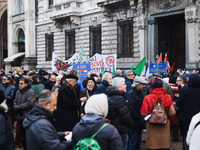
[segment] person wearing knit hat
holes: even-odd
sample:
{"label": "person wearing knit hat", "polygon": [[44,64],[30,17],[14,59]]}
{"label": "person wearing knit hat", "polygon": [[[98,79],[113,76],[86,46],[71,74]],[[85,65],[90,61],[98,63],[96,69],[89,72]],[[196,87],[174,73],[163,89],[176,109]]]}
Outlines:
{"label": "person wearing knit hat", "polygon": [[[83,116],[79,123],[77,123],[72,132],[72,146],[76,145],[77,142],[81,139],[92,136],[94,134],[106,123],[106,118],[108,111],[108,100],[106,95],[104,94],[97,94],[90,97],[87,102],[85,108],[86,115]],[[94,138],[98,143],[100,147],[104,150],[108,150],[112,149],[119,150],[124,150],[123,145],[119,134],[117,130],[113,125],[109,124],[102,129],[100,131]]]}
{"label": "person wearing knit hat", "polygon": [[[85,97],[88,99],[90,96],[94,95],[94,94],[97,90],[97,86],[94,78],[91,77],[87,79],[87,87],[83,89],[83,91],[81,93],[80,98]],[[82,116],[84,113],[84,109],[86,102],[84,102],[81,107],[81,113],[83,113]]]}
{"label": "person wearing knit hat", "polygon": [[86,113],[95,114],[106,117],[108,113],[108,103],[107,96],[104,94],[98,94],[100,95],[95,95],[90,97],[87,102],[85,107],[85,111]]}

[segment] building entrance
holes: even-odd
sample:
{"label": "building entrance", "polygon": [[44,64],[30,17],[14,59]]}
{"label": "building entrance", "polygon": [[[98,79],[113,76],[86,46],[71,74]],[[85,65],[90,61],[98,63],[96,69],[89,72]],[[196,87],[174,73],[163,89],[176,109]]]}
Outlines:
{"label": "building entrance", "polygon": [[185,40],[185,23],[184,14],[180,14],[178,15],[174,15],[165,17],[157,18],[158,28],[158,53],[159,55],[162,51],[163,57],[163,61],[164,59],[165,53],[167,53],[170,65],[171,67],[174,61],[175,63],[175,69],[180,68],[185,69],[186,60],[185,56],[186,51],[185,46],[186,45]]}

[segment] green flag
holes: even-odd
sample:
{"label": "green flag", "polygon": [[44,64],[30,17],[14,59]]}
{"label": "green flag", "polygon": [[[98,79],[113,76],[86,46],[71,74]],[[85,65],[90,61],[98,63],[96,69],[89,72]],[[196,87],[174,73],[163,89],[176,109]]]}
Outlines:
{"label": "green flag", "polygon": [[113,78],[115,75],[115,66],[113,62]]}
{"label": "green flag", "polygon": [[103,77],[104,71],[103,60],[102,60],[101,64],[102,62],[101,66],[102,64],[101,68],[102,66],[102,71],[101,75],[103,76],[100,77]]}
{"label": "green flag", "polygon": [[78,62],[81,62],[82,64],[83,60],[83,44],[81,47],[81,50],[78,57]]}
{"label": "green flag", "polygon": [[134,72],[133,65],[131,67],[131,71]]}
{"label": "green flag", "polygon": [[146,57],[144,57],[137,66],[134,71],[136,73],[140,76],[142,73],[146,65]]}

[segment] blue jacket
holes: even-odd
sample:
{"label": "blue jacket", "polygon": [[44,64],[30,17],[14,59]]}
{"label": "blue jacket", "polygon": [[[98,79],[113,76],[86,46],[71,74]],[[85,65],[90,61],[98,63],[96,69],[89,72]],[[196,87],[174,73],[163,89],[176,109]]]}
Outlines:
{"label": "blue jacket", "polygon": [[104,93],[105,94],[106,93],[106,89],[109,85],[108,81],[104,80],[102,82],[97,89],[97,92],[96,90],[95,94],[99,94]]}
{"label": "blue jacket", "polygon": [[15,150],[14,145],[14,139],[13,135],[12,130],[8,122],[5,118],[3,114],[1,113],[4,111],[1,107],[0,110],[0,150]]}
{"label": "blue jacket", "polygon": [[0,86],[0,90],[3,91],[4,91],[4,95],[6,100],[6,103],[9,109],[8,108],[8,113],[12,113],[13,111],[13,104],[14,100],[15,96],[14,98],[15,94],[15,89],[14,85],[10,84],[12,83],[8,83],[6,84],[1,84]]}
{"label": "blue jacket", "polygon": [[64,137],[64,132],[59,134],[56,131],[51,122],[52,122],[53,118],[53,114],[47,109],[41,106],[37,105],[26,115],[26,116],[25,120],[23,122],[23,126],[26,130],[27,149],[30,150],[66,150],[70,149],[71,145],[69,142],[65,141],[61,142],[61,140],[59,139],[59,135],[61,139],[62,138]]}
{"label": "blue jacket", "polygon": [[127,96],[128,92],[132,89],[133,79],[130,79],[126,77],[124,77],[125,79],[125,83],[127,86],[125,96],[126,101],[127,100]]}

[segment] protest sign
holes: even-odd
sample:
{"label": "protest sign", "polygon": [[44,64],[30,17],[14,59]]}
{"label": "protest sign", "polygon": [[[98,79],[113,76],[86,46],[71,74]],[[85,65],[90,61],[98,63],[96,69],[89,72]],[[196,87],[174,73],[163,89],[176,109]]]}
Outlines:
{"label": "protest sign", "polygon": [[74,63],[73,65],[73,69],[77,70],[79,75],[79,80],[81,80],[81,82],[85,79],[87,78],[87,73],[90,72],[90,63],[76,63],[78,64]]}
{"label": "protest sign", "polygon": [[[166,67],[166,62],[161,62],[157,63],[157,61],[150,61],[149,69],[149,73],[156,73],[157,68],[158,69],[162,71],[164,72],[162,73],[166,73],[166,69],[167,65]],[[158,68],[157,66],[158,64]]]}

